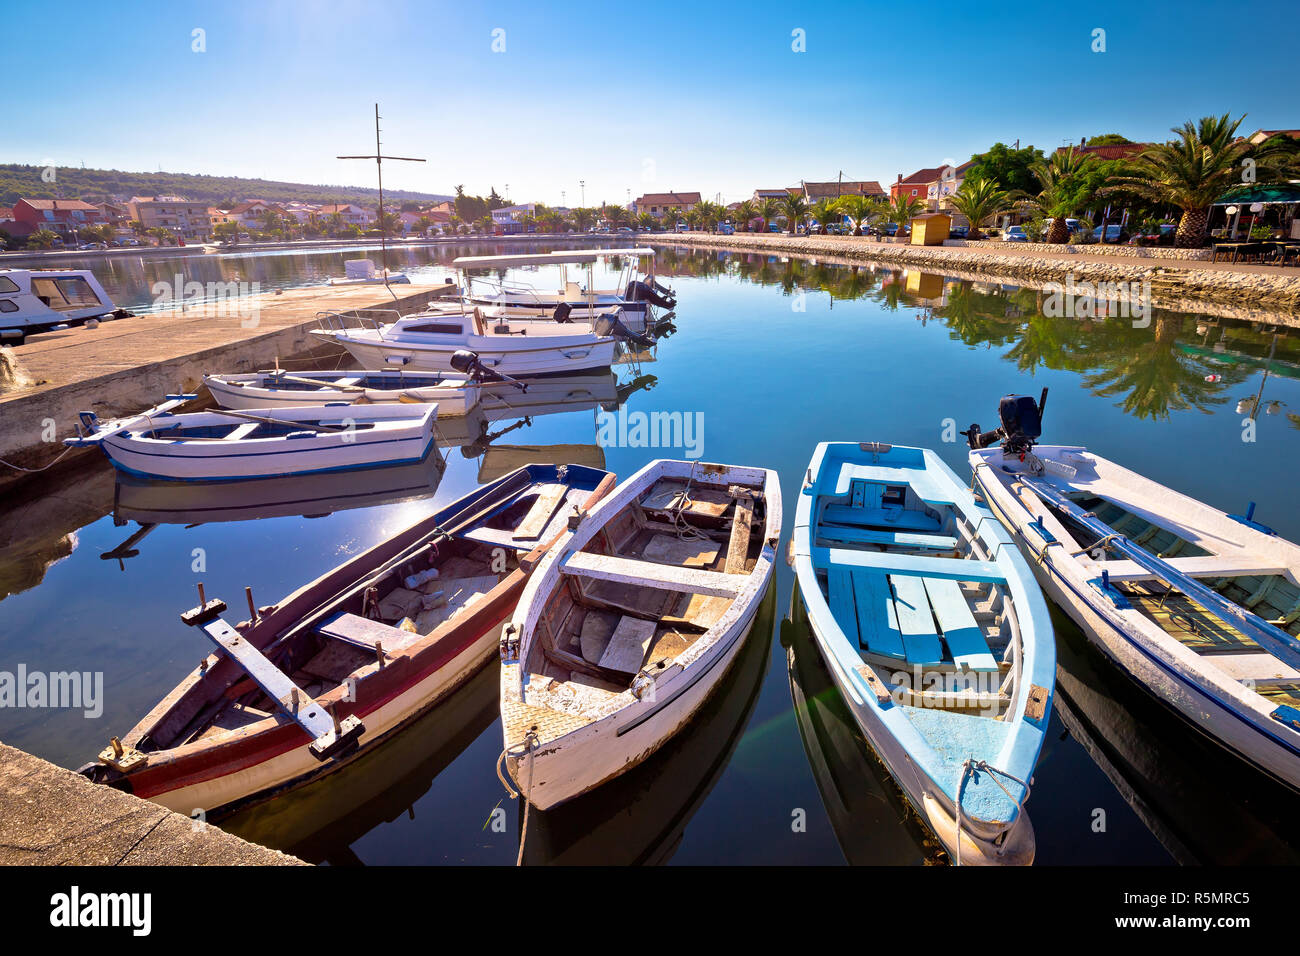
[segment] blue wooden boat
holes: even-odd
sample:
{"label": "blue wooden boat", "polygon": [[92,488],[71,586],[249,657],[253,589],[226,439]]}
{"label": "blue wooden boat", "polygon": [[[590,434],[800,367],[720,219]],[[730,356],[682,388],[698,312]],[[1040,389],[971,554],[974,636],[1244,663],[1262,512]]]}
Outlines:
{"label": "blue wooden boat", "polygon": [[814,452],[798,499],[791,555],[815,640],[857,723],[923,820],[958,864],[1029,864],[1034,856],[1034,835],[1024,807],[1050,713],[1055,667],[1054,637],[1045,601],[1008,533],[931,450],[874,443],[820,443]]}

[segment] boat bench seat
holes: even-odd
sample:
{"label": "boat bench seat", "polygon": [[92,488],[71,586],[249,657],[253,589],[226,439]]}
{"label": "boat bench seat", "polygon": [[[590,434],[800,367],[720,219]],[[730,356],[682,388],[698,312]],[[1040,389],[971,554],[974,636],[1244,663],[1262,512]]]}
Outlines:
{"label": "boat bench seat", "polygon": [[871,527],[897,528],[914,531],[937,532],[941,530],[940,522],[936,518],[919,511],[896,508],[874,508],[832,504],[825,507],[822,516],[823,521],[838,524]]}
{"label": "boat bench seat", "polygon": [[241,440],[248,437],[260,428],[263,423],[257,422],[247,422],[237,426],[229,433],[225,436],[226,440]]}
{"label": "boat bench seat", "polygon": [[898,547],[936,550],[954,550],[957,546],[957,539],[952,536],[904,532],[880,531],[861,528],[843,527],[824,524],[818,527],[817,538],[846,543],[878,544]]}
{"label": "boat bench seat", "polygon": [[377,643],[382,643],[385,652],[392,652],[416,640],[421,635],[355,614],[344,612],[335,615],[327,620],[317,629],[317,633],[323,637],[339,641],[363,650],[374,652]]}
{"label": "boat bench seat", "polygon": [[996,672],[999,668],[956,580],[900,575],[890,576],[885,571],[831,566],[828,570],[828,601],[832,614],[847,636],[872,653],[923,666],[937,665],[945,660],[943,643],[947,644],[950,659],[962,670]]}

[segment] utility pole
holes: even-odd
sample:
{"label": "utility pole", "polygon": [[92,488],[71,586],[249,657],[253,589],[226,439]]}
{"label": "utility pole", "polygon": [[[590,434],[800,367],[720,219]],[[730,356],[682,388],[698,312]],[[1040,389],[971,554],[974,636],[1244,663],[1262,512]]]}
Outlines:
{"label": "utility pole", "polygon": [[384,273],[384,286],[397,302],[397,297],[391,290],[388,280],[388,263],[386,255],[386,230],[385,226],[382,181],[382,160],[425,162],[423,158],[384,156],[381,149],[379,104],[375,103],[375,127],[376,153],[372,155],[358,155],[338,156],[337,159],[373,159],[377,163],[378,186],[378,213],[381,238],[381,256]]}

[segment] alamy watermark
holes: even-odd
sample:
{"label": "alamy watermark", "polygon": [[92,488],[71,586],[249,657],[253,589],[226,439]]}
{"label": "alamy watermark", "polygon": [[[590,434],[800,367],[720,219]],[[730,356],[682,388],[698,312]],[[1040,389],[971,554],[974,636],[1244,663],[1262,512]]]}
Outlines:
{"label": "alamy watermark", "polygon": [[99,718],[103,712],[103,672],[53,671],[28,670],[26,664],[19,663],[15,671],[0,670],[0,709],[82,709],[85,717],[91,719]]}
{"label": "alamy watermark", "polygon": [[597,445],[602,448],[614,447],[683,449],[683,457],[688,460],[697,460],[703,456],[704,412],[640,412],[630,412],[623,406],[616,412],[597,411]]}
{"label": "alamy watermark", "polygon": [[1151,322],[1151,282],[1101,282],[1077,281],[1070,275],[1064,284],[1057,282],[1046,282],[1042,290],[1046,295],[1042,308],[1043,314],[1050,318],[1102,318],[1113,317],[1134,319],[1134,328],[1146,328]]}
{"label": "alamy watermark", "polygon": [[155,307],[162,309],[176,309],[187,313],[195,312],[204,317],[239,317],[243,328],[259,326],[261,294],[260,282],[231,281],[227,282],[211,281],[205,283],[195,280],[186,281],[183,275],[178,273],[172,280],[158,280],[151,287]]}

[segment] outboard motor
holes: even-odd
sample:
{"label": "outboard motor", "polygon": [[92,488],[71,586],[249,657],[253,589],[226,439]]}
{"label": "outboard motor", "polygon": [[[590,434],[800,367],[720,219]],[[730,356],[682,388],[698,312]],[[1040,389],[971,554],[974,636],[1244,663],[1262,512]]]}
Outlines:
{"label": "outboard motor", "polygon": [[978,424],[973,424],[965,433],[970,449],[986,448],[1000,441],[1005,454],[1023,458],[1034,446],[1041,435],[1041,423],[1046,404],[1048,389],[1043,388],[1039,402],[1035,402],[1031,396],[1017,395],[1006,395],[999,402],[999,412],[1000,426],[995,430],[982,433]]}
{"label": "outboard motor", "polygon": [[675,292],[672,288],[661,285],[653,276],[648,276],[646,282],[656,291],[667,298],[675,298]]}
{"label": "outboard motor", "polygon": [[646,301],[658,307],[671,310],[675,308],[676,300],[662,295],[648,284],[637,280],[632,280],[627,284],[624,294],[624,298],[632,302]]}
{"label": "outboard motor", "polygon": [[455,371],[469,376],[471,381],[476,383],[487,382],[509,382],[522,391],[528,390],[526,384],[496,371],[483,364],[476,353],[470,350],[459,349],[452,354],[449,363]]}
{"label": "outboard motor", "polygon": [[655,344],[653,338],[633,332],[614,315],[604,315],[597,320],[594,326],[594,330],[597,335],[615,337],[631,343],[641,348],[650,348]]}
{"label": "outboard motor", "polygon": [[553,319],[558,323],[567,323],[571,321],[572,306],[566,302],[561,302],[556,307],[553,314]]}

